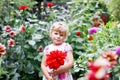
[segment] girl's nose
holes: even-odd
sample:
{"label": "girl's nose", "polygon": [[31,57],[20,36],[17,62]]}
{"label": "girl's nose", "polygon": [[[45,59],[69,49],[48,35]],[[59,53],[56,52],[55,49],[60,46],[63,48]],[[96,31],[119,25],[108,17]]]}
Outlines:
{"label": "girl's nose", "polygon": [[61,35],[57,35],[58,39],[60,36]]}

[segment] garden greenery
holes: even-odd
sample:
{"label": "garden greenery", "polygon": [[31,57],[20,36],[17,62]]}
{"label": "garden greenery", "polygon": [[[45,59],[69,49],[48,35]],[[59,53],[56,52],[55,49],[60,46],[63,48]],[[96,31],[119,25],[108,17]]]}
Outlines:
{"label": "garden greenery", "polygon": [[[120,26],[119,24],[116,24],[104,14],[109,14],[107,10],[106,5],[100,1],[92,0],[88,1],[83,0],[79,1],[78,0],[67,2],[66,3],[67,8],[63,6],[54,5],[53,7],[45,7],[46,12],[42,11],[41,16],[47,15],[44,20],[39,20],[36,14],[37,13],[31,13],[31,6],[35,4],[28,5],[24,3],[24,5],[25,5],[29,6],[22,10],[19,10],[19,6],[21,6],[23,2],[21,2],[18,6],[16,0],[13,0],[14,4],[5,7],[5,10],[9,12],[1,13],[2,18],[0,21],[0,27],[2,28],[2,32],[0,34],[0,43],[6,46],[6,54],[2,56],[0,56],[0,79],[11,80],[35,80],[42,79],[42,73],[40,67],[41,60],[43,55],[43,51],[44,47],[50,43],[49,33],[50,25],[56,21],[63,21],[67,23],[69,27],[69,35],[67,40],[65,41],[71,44],[73,48],[73,52],[75,63],[74,67],[71,69],[72,71],[73,76],[75,80],[84,80],[86,71],[88,71],[88,66],[87,64],[89,61],[97,59],[98,57],[102,55],[103,51],[108,50],[115,50],[116,46],[119,46],[120,42],[119,43],[120,38],[119,34]],[[120,65],[119,67],[120,59],[118,58],[118,63],[111,71],[110,69],[111,75],[111,80],[118,80]],[[91,35],[89,34],[88,29],[93,28],[91,27],[95,27],[97,28],[97,32]],[[5,26],[9,26],[12,28],[8,32],[5,30]],[[16,43],[12,42],[12,43],[8,45],[8,41],[12,39]],[[11,31],[13,31],[13,35],[15,33],[14,37],[11,37],[10,34]],[[21,33],[20,28],[22,26],[24,26],[23,30]],[[0,5],[5,5],[1,1]],[[4,13],[7,16],[3,16]],[[28,3],[27,2],[28,0],[24,2]],[[1,6],[1,10],[3,9]],[[13,44],[14,46],[11,45]]]}
{"label": "garden greenery", "polygon": [[118,21],[120,21],[120,17],[119,12],[120,14],[119,8],[120,10],[120,2],[119,4],[120,0],[111,0],[109,4],[106,6],[110,7],[108,8],[110,13],[111,13],[111,18],[112,16],[113,20]]}

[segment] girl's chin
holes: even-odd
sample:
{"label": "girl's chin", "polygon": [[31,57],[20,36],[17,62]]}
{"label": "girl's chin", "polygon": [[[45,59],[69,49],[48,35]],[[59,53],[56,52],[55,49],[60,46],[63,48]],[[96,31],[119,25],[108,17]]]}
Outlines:
{"label": "girl's chin", "polygon": [[54,45],[61,45],[63,43],[54,43]]}

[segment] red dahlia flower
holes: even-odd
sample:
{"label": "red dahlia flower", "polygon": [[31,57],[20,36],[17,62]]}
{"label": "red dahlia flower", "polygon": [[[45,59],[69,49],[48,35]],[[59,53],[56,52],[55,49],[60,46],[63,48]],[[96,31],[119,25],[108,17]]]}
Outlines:
{"label": "red dahlia flower", "polygon": [[99,27],[100,25],[100,23],[95,23],[91,26],[95,27]]}
{"label": "red dahlia flower", "polygon": [[90,70],[92,70],[94,72],[98,71],[101,67],[102,66],[98,66],[93,63],[95,62],[89,62],[88,66]]}
{"label": "red dahlia flower", "polygon": [[50,8],[54,6],[54,4],[50,2],[48,2],[47,5],[47,7],[51,7]]}
{"label": "red dahlia flower", "polygon": [[99,20],[99,18],[97,17],[95,17],[93,18],[92,19],[93,22],[98,22]]}
{"label": "red dahlia flower", "polygon": [[29,7],[27,5],[23,5],[19,7],[19,10],[23,10]]}
{"label": "red dahlia flower", "polygon": [[66,53],[65,53],[61,51],[55,50],[57,51],[51,51],[50,54],[47,55],[46,63],[46,67],[47,66],[51,69],[57,69],[62,65],[64,65],[64,60],[66,56]]}
{"label": "red dahlia flower", "polygon": [[43,48],[44,47],[40,45],[38,49],[36,50],[39,52],[41,52]]}
{"label": "red dahlia flower", "polygon": [[110,74],[109,75],[107,67],[109,63],[108,60],[107,60],[102,57],[100,57],[94,61],[89,62],[88,67],[89,69],[85,75],[86,79],[89,80],[109,80]]}
{"label": "red dahlia flower", "polygon": [[99,14],[99,15],[101,18],[105,26],[107,22],[107,20],[106,16],[102,13],[103,14]]}
{"label": "red dahlia flower", "polygon": [[88,35],[88,39],[89,41],[93,40],[93,36],[92,35]]}
{"label": "red dahlia flower", "polygon": [[81,34],[82,33],[78,31],[77,33],[76,31],[76,36],[80,36]]}

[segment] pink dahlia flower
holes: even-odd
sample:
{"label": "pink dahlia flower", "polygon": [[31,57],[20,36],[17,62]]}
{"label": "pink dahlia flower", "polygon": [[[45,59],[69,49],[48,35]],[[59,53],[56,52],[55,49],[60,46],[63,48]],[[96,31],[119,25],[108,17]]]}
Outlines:
{"label": "pink dahlia flower", "polygon": [[117,46],[116,49],[116,54],[120,55],[120,46]]}
{"label": "pink dahlia flower", "polygon": [[8,25],[7,24],[4,28],[4,30],[7,32],[9,32],[13,29]]}
{"label": "pink dahlia flower", "polygon": [[93,28],[89,28],[88,31],[89,34],[93,34],[97,32],[97,28],[95,27],[91,27]]}
{"label": "pink dahlia flower", "polygon": [[15,46],[15,40],[11,39],[9,40],[8,41],[8,46],[13,47]]}
{"label": "pink dahlia flower", "polygon": [[0,56],[5,54],[6,52],[6,47],[2,44],[0,42]]}
{"label": "pink dahlia flower", "polygon": [[24,25],[21,25],[19,30],[21,31],[19,32],[25,32],[26,28]]}
{"label": "pink dahlia flower", "polygon": [[9,31],[9,36],[12,37],[13,37],[17,34],[13,31],[11,31],[10,33]]}

